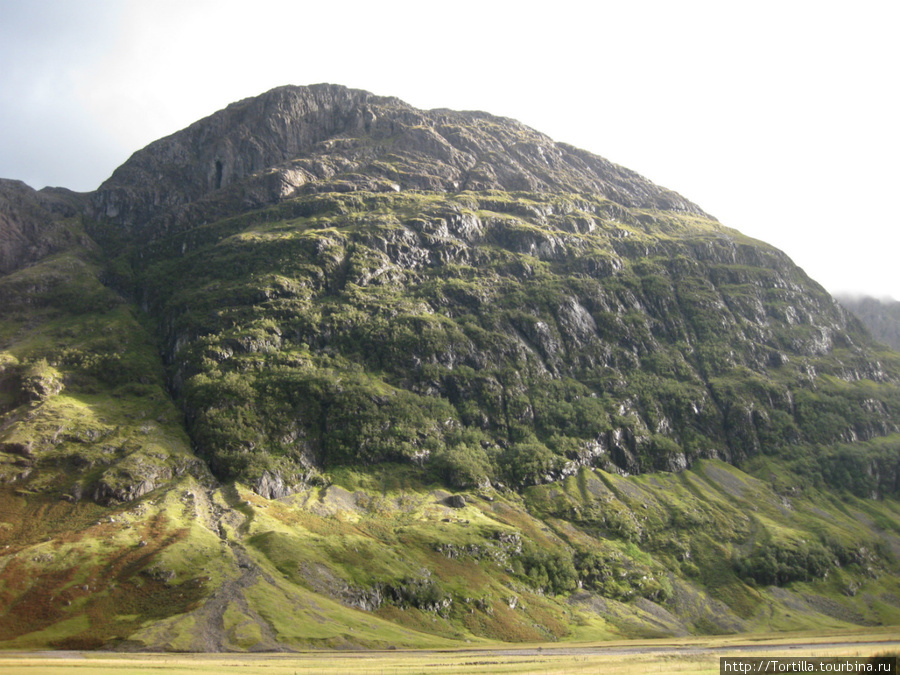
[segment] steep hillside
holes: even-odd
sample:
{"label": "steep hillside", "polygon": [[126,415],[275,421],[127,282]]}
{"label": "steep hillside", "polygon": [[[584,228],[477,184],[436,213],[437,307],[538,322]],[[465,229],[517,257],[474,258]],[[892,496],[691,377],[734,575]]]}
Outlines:
{"label": "steep hillside", "polygon": [[516,122],[481,113],[416,110],[399,101],[330,85],[282,88],[238,103],[140,151],[93,194],[38,191],[7,181],[0,197],[0,500],[0,638],[5,646],[199,650],[292,649],[313,646],[420,646],[489,639],[514,641],[834,627],[898,622],[900,355],[874,342],[856,320],[778,250],[727,228],[685,199],[597,156],[558,143]]}
{"label": "steep hillside", "polygon": [[[496,480],[518,487],[573,473],[580,464],[624,471],[681,470],[701,456],[737,461],[767,451],[872,439],[897,432],[896,357],[871,346],[842,309],[779,252],[697,216],[632,211],[598,198],[489,192],[450,195],[361,193],[300,198],[259,212],[211,223],[142,247],[133,282],[144,306],[158,319],[173,391],[183,403],[197,448],[220,477],[277,484],[304,480],[309,470],[335,465],[403,460],[440,465],[461,488]],[[455,465],[466,466],[470,475],[452,478]],[[894,466],[883,476],[886,486],[897,480]]]}

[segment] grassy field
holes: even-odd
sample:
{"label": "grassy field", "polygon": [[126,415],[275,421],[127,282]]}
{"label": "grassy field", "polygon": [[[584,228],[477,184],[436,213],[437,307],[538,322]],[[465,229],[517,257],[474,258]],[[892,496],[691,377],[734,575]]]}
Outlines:
{"label": "grassy field", "polygon": [[188,673],[198,675],[216,675],[262,673],[269,675],[411,675],[430,673],[454,675],[466,673],[525,673],[562,674],[597,673],[621,675],[642,675],[648,673],[718,673],[720,656],[782,656],[801,657],[866,656],[900,653],[900,628],[892,627],[853,632],[801,633],[759,636],[732,636],[517,647],[502,646],[461,650],[415,650],[348,652],[313,652],[281,654],[132,654],[80,652],[0,653],[0,673],[32,673],[44,675],[75,675],[82,672],[96,675]]}

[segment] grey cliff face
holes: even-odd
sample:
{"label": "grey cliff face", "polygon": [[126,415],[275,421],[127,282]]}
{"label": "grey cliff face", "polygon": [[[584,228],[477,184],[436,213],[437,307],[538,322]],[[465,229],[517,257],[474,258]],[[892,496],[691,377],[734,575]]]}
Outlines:
{"label": "grey cliff face", "polygon": [[60,189],[45,189],[37,192],[21,181],[0,179],[0,275],[7,274],[66,247],[74,242],[72,236],[60,225],[60,221],[77,213],[83,196]]}
{"label": "grey cliff face", "polygon": [[378,192],[418,189],[453,193],[468,190],[598,193],[619,204],[703,214],[698,206],[628,170],[582,150],[560,144],[518,122],[481,113],[444,110],[420,111],[394,98],[379,97],[364,91],[326,84],[303,87],[286,86],[234,104],[134,154],[92,197],[92,215],[134,228],[194,202],[229,200],[229,207],[251,208],[307,193],[363,190]]}

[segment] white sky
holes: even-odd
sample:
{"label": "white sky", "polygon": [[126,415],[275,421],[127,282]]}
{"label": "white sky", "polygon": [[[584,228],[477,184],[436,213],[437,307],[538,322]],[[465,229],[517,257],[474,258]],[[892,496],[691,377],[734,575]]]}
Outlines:
{"label": "white sky", "polygon": [[595,0],[591,2],[380,2],[280,0],[0,0],[0,177],[20,179],[33,186],[59,185],[82,191],[93,190],[134,151],[233,102],[283,84],[337,83],[398,97],[419,108],[479,109],[517,119],[555,138],[601,155],[684,195],[728,225],[781,248],[830,291],[851,291],[900,298],[900,279],[895,262],[900,242],[900,219],[894,203],[900,183],[900,4],[896,0],[711,2],[683,0]]}

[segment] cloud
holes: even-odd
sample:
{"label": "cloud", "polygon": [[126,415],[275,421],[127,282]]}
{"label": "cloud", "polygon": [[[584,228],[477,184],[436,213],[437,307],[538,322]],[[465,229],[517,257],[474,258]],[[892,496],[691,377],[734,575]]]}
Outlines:
{"label": "cloud", "polygon": [[0,176],[21,179],[36,187],[60,184],[85,191],[96,187],[97,171],[121,154],[107,136],[95,116],[82,106],[79,88],[85,74],[91,70],[104,53],[104,35],[112,32],[118,10],[115,2],[93,2],[88,11],[78,3],[55,1],[25,3],[3,0],[0,4],[0,123]]}
{"label": "cloud", "polygon": [[576,3],[566,0],[540,5],[463,0],[449,4],[346,2],[334,4],[295,1],[174,0],[0,0],[0,176],[21,178],[33,185],[60,184],[82,190],[93,189],[135,150],[233,102],[283,84],[337,83],[399,97],[416,106],[482,110],[515,118],[555,138],[601,154],[685,195],[729,225],[781,247],[828,288],[900,296],[892,258],[900,228],[890,202],[899,180],[898,98],[893,83],[900,44],[892,34],[900,14],[895,2],[759,2],[748,5],[697,0]]}

